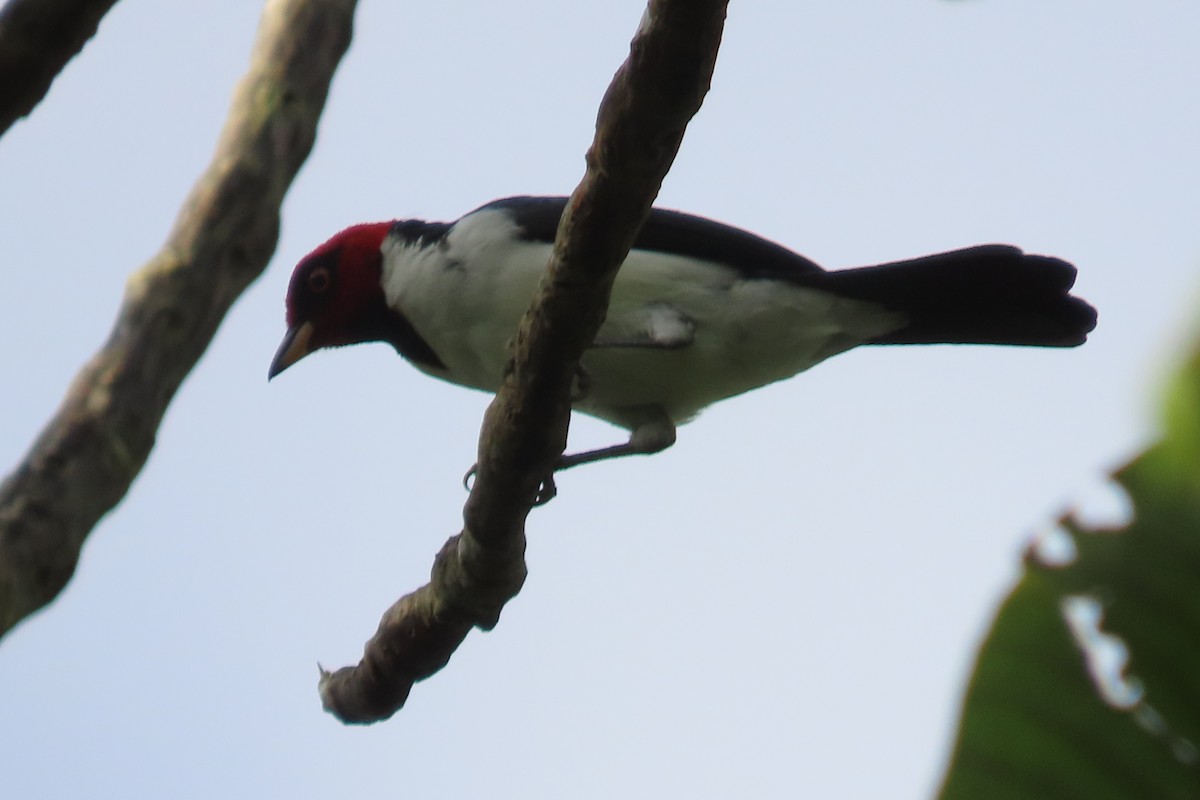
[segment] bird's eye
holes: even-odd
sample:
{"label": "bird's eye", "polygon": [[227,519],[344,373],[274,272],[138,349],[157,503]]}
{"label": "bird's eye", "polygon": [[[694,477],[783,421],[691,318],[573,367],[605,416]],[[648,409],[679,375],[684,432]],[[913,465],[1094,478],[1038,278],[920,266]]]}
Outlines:
{"label": "bird's eye", "polygon": [[310,272],[307,278],[307,284],[310,291],[315,294],[320,294],[328,289],[331,281],[328,269],[321,267]]}

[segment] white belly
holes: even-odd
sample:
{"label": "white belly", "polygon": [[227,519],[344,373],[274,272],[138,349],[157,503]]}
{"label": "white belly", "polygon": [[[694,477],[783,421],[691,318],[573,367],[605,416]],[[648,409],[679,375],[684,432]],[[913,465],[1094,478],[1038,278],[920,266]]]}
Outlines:
{"label": "white belly", "polygon": [[[872,304],[842,298],[783,282],[757,279],[745,280],[732,268],[653,252],[633,251],[617,276],[606,320],[596,341],[628,340],[631,331],[646,330],[648,318],[665,307],[692,323],[690,343],[669,349],[649,345],[600,347],[587,351],[582,362],[588,378],[588,395],[577,404],[578,410],[630,428],[649,406],[663,409],[675,422],[683,422],[711,403],[796,374],[833,355],[903,326],[905,317]],[[496,391],[509,356],[509,345],[549,259],[550,245],[496,245],[507,240],[504,232],[488,228],[492,220],[479,220],[457,240],[453,231],[443,252],[414,251],[391,253],[391,273],[385,285],[389,303],[401,310],[447,368],[429,373],[472,388]],[[496,216],[494,226],[512,224]]]}

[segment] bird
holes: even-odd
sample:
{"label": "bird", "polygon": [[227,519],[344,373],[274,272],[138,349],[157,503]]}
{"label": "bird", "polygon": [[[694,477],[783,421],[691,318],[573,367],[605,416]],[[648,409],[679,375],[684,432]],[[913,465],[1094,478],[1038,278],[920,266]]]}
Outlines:
{"label": "bird", "polygon": [[[1081,345],[1098,322],[1095,308],[1070,292],[1077,274],[1072,263],[1002,244],[987,244],[878,265],[828,271],[786,247],[742,229],[696,215],[655,207],[650,211],[616,277],[605,320],[580,364],[571,408],[628,430],[627,442],[561,456],[556,470],[616,457],[660,452],[676,442],[677,428],[711,404],[796,375],[833,356],[861,345],[958,344],[1070,347]],[[495,393],[510,359],[509,344],[545,270],[567,198],[559,196],[515,196],[492,201],[449,223],[407,219],[354,225],[339,232],[302,259],[295,268],[286,292],[286,333],[267,371],[269,380],[316,350],[368,342],[386,342],[420,371],[458,385]]]}

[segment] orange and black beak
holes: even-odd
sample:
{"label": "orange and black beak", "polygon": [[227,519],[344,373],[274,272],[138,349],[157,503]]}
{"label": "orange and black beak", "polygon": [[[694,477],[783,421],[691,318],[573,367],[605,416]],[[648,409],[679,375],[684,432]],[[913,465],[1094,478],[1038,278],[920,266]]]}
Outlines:
{"label": "orange and black beak", "polygon": [[305,322],[290,328],[285,335],[271,363],[268,373],[268,380],[273,378],[290,366],[300,360],[311,352],[310,342],[314,328],[310,322]]}

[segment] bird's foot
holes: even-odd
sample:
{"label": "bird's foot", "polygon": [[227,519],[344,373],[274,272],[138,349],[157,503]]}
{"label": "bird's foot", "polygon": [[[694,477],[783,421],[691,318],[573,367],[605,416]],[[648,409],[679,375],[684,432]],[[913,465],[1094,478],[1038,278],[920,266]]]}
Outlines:
{"label": "bird's foot", "polygon": [[[557,488],[552,474],[541,481],[533,503],[535,507],[544,505],[554,498],[557,494]],[[478,463],[472,465],[468,471],[463,475],[462,483],[465,490],[471,491],[474,479],[478,471]]]}

